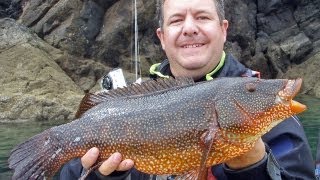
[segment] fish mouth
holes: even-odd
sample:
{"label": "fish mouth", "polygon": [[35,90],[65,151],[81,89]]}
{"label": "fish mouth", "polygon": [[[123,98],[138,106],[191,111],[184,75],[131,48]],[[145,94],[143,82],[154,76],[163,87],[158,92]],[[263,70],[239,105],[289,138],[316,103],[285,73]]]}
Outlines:
{"label": "fish mouth", "polygon": [[289,105],[291,110],[296,114],[300,113],[306,110],[306,105],[300,103],[292,99],[298,94],[298,93],[302,85],[302,79],[300,78],[293,80],[288,80],[283,90],[281,90],[278,94],[278,96],[280,100],[283,104],[287,104]]}

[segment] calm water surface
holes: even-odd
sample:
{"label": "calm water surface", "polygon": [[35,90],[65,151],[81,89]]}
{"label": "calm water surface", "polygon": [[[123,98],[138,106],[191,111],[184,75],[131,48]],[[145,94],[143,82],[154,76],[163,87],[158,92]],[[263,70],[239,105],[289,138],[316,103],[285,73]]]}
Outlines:
{"label": "calm water surface", "polygon": [[[37,122],[33,122],[29,123],[21,123],[17,124],[5,123],[0,123],[0,179],[3,180],[9,179],[13,175],[8,168],[7,159],[8,159],[8,155],[11,149],[17,144],[42,131],[50,127],[60,124],[61,123]],[[314,157],[316,150],[318,137],[320,126],[320,98],[315,98],[308,96],[302,96],[295,99],[299,100],[298,101],[303,103],[308,106],[308,110],[299,116],[305,129]]]}
{"label": "calm water surface", "polygon": [[9,154],[9,153],[14,146],[19,143],[22,142],[32,136],[43,131],[44,130],[56,125],[62,124],[62,122],[59,123],[55,122],[56,123],[50,122],[29,122],[27,123],[18,123],[20,124],[14,123],[0,123],[0,180],[2,180],[11,179],[12,173],[8,168],[8,164],[7,162]]}
{"label": "calm water surface", "polygon": [[319,136],[320,128],[320,98],[316,98],[309,96],[301,96],[296,98],[296,100],[306,105],[307,105],[308,109],[303,113],[299,115],[301,121],[304,127],[313,154],[313,157],[316,158],[316,154]]}

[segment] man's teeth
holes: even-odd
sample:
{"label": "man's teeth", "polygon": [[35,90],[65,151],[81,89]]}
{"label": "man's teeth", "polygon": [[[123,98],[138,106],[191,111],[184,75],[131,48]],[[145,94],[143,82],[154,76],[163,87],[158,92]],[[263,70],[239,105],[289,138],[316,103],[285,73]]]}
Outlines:
{"label": "man's teeth", "polygon": [[182,46],[185,48],[194,48],[203,46],[203,44],[191,44],[193,45],[188,45]]}

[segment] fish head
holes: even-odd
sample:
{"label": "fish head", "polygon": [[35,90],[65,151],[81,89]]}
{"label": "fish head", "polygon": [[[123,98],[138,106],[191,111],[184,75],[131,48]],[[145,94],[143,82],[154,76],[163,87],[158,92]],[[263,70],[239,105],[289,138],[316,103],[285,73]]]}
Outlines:
{"label": "fish head", "polygon": [[247,78],[231,78],[233,79],[228,79],[221,85],[222,89],[219,93],[219,99],[216,103],[216,110],[220,127],[231,134],[236,138],[251,138],[253,141],[260,137],[282,121],[293,115],[303,112],[306,108],[306,106],[292,99],[298,94],[301,87],[302,79],[289,80],[287,79],[269,79]]}

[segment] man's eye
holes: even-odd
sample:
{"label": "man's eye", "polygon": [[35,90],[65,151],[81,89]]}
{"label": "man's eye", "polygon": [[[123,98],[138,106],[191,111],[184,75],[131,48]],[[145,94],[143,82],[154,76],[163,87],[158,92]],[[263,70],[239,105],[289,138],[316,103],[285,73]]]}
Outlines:
{"label": "man's eye", "polygon": [[205,20],[210,19],[208,17],[204,16],[200,16],[196,19],[201,20]]}
{"label": "man's eye", "polygon": [[172,20],[170,23],[172,24],[177,23],[182,21],[182,19],[174,19],[176,20]]}

